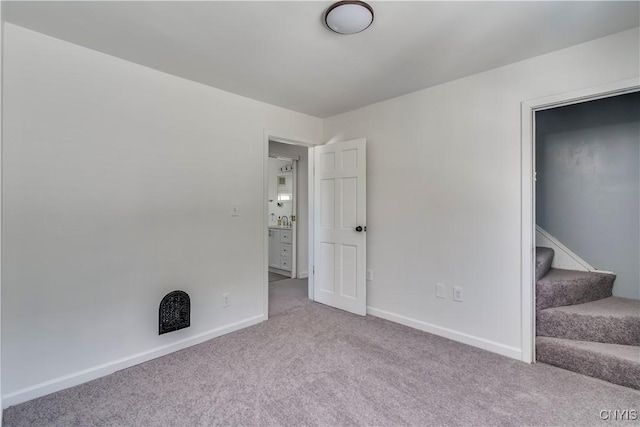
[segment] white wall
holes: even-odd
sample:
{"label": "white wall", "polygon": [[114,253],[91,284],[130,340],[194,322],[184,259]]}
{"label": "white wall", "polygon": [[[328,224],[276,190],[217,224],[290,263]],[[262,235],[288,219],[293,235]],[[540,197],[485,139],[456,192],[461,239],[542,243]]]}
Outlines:
{"label": "white wall", "polygon": [[[6,406],[58,389],[263,319],[264,238],[263,173],[264,129],[319,143],[322,139],[322,120],[224,92],[7,24],[5,34],[3,193],[2,386]],[[192,327],[158,337],[158,304],[164,295],[174,289],[182,289],[192,296]],[[231,307],[222,309],[222,293],[231,293]],[[239,203],[241,216],[231,217],[231,204]]]}
{"label": "white wall", "polygon": [[308,225],[309,221],[308,208],[309,204],[308,195],[308,172],[309,156],[307,147],[270,141],[269,146],[270,153],[295,157],[299,157],[298,165],[297,198],[297,265],[298,277],[303,278],[308,277]]}
{"label": "white wall", "polygon": [[[520,105],[523,101],[635,77],[639,74],[639,33],[638,28],[410,94],[327,119],[324,123],[324,140],[345,140],[366,136],[368,142],[367,247],[368,268],[374,269],[374,280],[368,283],[368,305],[371,313],[517,358],[521,358],[520,218],[521,198]],[[444,283],[447,288],[446,299],[435,298],[434,283]],[[464,302],[452,302],[452,285],[464,289]]]}

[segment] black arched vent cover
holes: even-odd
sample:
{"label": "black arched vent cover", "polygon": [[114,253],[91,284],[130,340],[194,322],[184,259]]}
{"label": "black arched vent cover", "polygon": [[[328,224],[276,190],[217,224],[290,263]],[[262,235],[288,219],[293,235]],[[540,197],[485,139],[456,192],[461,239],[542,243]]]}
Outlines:
{"label": "black arched vent cover", "polygon": [[169,293],[161,301],[159,309],[159,334],[170,332],[185,328],[190,326],[190,299],[187,293],[183,291],[177,290]]}

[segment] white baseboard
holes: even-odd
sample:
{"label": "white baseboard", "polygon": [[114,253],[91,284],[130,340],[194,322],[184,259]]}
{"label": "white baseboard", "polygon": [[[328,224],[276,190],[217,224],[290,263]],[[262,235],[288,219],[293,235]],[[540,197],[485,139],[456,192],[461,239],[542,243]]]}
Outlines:
{"label": "white baseboard", "polygon": [[521,349],[509,346],[474,336],[407,317],[371,307],[367,307],[367,314],[407,326],[456,341],[509,357],[518,360],[522,360],[522,353]]}
{"label": "white baseboard", "polygon": [[298,278],[303,279],[308,278],[308,271],[302,271],[298,273]]}
{"label": "white baseboard", "polygon": [[172,344],[160,347],[103,364],[19,390],[2,396],[2,403],[5,408],[55,392],[87,382],[162,356],[203,342],[261,322],[265,319],[262,314],[218,328],[181,340]]}

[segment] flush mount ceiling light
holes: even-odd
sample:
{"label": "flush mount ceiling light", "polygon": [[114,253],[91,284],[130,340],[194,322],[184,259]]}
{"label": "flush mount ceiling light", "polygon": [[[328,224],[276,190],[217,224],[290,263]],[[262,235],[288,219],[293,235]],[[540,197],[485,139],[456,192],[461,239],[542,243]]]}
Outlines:
{"label": "flush mount ceiling light", "polygon": [[366,29],[372,24],[374,17],[373,8],[363,1],[354,1],[346,0],[335,3],[326,10],[325,17],[325,22],[328,28],[337,33],[342,34],[354,34],[362,31]]}

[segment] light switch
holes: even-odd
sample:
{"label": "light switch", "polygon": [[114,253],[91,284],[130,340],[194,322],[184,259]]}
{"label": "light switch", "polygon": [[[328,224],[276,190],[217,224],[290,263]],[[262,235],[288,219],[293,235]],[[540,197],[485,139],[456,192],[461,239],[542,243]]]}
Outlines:
{"label": "light switch", "polygon": [[240,212],[239,205],[237,204],[233,204],[231,208],[231,216],[238,217],[236,216],[240,216]]}

